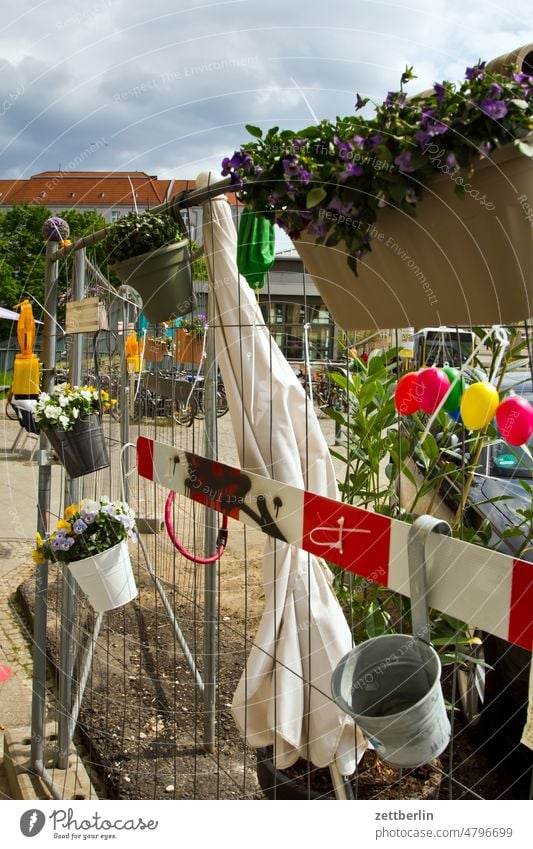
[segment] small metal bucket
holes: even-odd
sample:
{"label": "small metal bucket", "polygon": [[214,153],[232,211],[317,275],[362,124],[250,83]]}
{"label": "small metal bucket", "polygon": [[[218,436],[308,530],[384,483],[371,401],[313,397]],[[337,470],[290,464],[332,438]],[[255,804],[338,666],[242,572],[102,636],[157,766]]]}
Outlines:
{"label": "small metal bucket", "polygon": [[57,429],[46,429],[46,434],[48,439],[66,470],[70,478],[76,478],[93,472],[103,468],[107,468],[110,464],[106,441],[101,423],[97,414],[90,414],[76,421],[72,430],[68,431]]}
{"label": "small metal bucket", "polygon": [[440,754],[448,744],[451,732],[440,683],[441,663],[434,649],[412,635],[386,635],[369,640],[350,651],[340,662],[333,673],[331,687],[334,700],[347,713],[355,719],[383,760],[394,766],[413,768],[429,762]]}

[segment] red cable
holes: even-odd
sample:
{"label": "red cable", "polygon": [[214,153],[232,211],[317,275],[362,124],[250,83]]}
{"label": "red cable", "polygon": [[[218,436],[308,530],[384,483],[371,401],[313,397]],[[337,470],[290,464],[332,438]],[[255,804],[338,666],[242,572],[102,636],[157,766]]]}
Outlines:
{"label": "red cable", "polygon": [[176,549],[185,557],[189,560],[197,564],[209,564],[218,561],[224,552],[228,537],[228,518],[226,514],[223,514],[222,524],[218,535],[216,552],[211,557],[198,557],[187,550],[182,544],[177,537],[173,526],[172,517],[172,509],[175,497],[175,491],[170,491],[166,501],[165,510],[165,523],[167,531],[172,542]]}

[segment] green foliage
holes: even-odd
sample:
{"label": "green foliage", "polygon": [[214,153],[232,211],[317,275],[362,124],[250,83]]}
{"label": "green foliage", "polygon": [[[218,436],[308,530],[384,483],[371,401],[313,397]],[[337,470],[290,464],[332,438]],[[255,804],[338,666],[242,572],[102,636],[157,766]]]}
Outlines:
{"label": "green foliage", "polygon": [[117,262],[144,254],[170,244],[176,240],[178,229],[177,224],[170,215],[159,215],[147,212],[141,214],[131,213],[118,220],[110,229],[103,242],[103,247],[109,262]]}
{"label": "green foliage", "polygon": [[[18,204],[0,215],[0,306],[11,308],[23,298],[32,295],[42,304],[44,295],[45,243],[42,233],[43,224],[53,213],[46,207],[27,204]],[[72,209],[59,212],[59,216],[69,223],[72,240],[105,227],[104,217],[95,212],[82,212]],[[60,261],[59,274],[59,291],[64,294],[68,285],[73,259]],[[91,249],[91,258],[99,267],[103,268],[105,255],[101,246],[98,245]],[[0,328],[0,337],[5,338],[11,331],[5,322]]]}

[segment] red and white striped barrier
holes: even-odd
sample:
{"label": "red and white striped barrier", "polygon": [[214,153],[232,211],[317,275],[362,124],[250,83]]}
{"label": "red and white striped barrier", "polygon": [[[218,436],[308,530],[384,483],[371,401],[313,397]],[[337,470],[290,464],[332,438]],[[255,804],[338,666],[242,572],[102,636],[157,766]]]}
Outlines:
{"label": "red and white striped barrier", "polygon": [[[141,436],[137,442],[137,467],[139,475],[260,530],[273,537],[304,549],[362,577],[409,597],[407,546],[410,525],[406,523],[327,498],[145,438]],[[478,546],[438,534],[431,534],[427,542],[426,576],[429,606],[530,650],[533,644],[533,564]]]}

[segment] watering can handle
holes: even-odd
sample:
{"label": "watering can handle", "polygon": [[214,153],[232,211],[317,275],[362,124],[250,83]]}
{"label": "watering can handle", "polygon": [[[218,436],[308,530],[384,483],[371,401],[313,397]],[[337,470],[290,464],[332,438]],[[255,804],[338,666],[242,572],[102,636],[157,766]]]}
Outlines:
{"label": "watering can handle", "polygon": [[438,533],[447,536],[451,536],[451,528],[447,522],[428,515],[423,515],[416,519],[410,528],[408,536],[408,560],[412,623],[412,632],[426,643],[430,643],[430,628],[427,598],[426,571],[426,547],[428,538],[431,533]]}

